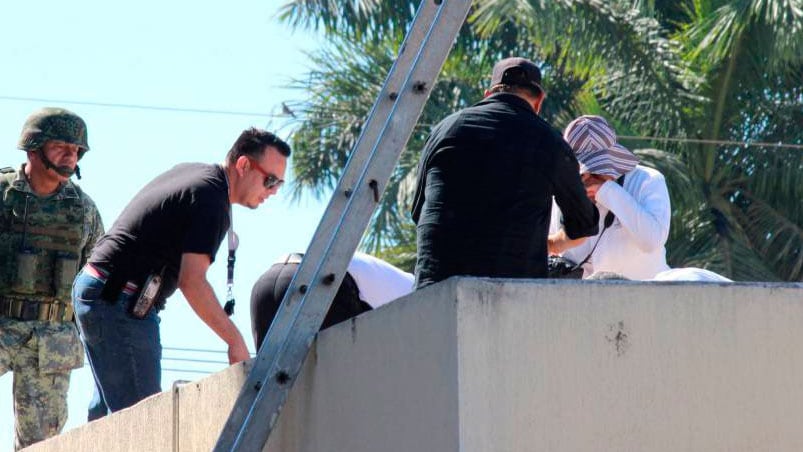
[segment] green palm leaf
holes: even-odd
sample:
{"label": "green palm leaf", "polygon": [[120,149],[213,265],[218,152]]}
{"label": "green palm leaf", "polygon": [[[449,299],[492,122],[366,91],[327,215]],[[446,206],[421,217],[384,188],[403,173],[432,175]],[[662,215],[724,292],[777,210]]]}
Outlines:
{"label": "green palm leaf", "polygon": [[[373,251],[399,253],[409,261],[414,235],[407,213],[417,170],[418,155],[430,127],[448,114],[478,101],[494,61],[512,55],[525,55],[541,63],[548,94],[542,115],[562,127],[577,115],[591,113],[606,116],[622,135],[657,137],[638,141],[638,146],[663,148],[637,150],[644,162],[664,172],[672,195],[673,217],[667,249],[671,265],[709,268],[739,280],[800,280],[803,213],[800,154],[767,147],[658,141],[663,138],[803,143],[803,17],[800,0],[682,0],[677,2],[573,0],[477,0],[458,38],[370,226],[363,245]],[[416,8],[418,2],[365,0],[294,0],[286,4],[281,16],[291,24],[321,29],[329,44],[309,57],[315,68],[307,80],[295,82],[305,95],[296,108],[302,113],[294,139],[295,196],[305,192],[320,196],[334,186]]]}

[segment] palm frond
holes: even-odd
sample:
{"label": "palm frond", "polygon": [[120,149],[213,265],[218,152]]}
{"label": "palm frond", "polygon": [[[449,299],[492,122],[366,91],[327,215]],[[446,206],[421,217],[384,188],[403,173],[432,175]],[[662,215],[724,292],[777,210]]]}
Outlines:
{"label": "palm frond", "polygon": [[[419,151],[431,127],[445,116],[478,100],[495,61],[511,55],[527,56],[541,64],[548,97],[541,114],[560,127],[579,114],[602,114],[628,135],[680,138],[719,138],[749,142],[803,142],[803,17],[800,0],[614,0],[605,3],[599,0],[476,0],[468,22],[464,25],[374,217],[361,246],[372,251],[395,250],[414,259],[414,232],[407,212],[416,175]],[[672,198],[673,218],[667,249],[670,265],[706,267],[738,280],[800,280],[800,233],[803,213],[800,152],[791,156],[766,147],[671,143],[661,145],[663,150],[637,149],[645,164],[658,168],[666,177]],[[294,141],[295,193],[325,194],[337,180],[418,3],[371,0],[293,0],[286,4],[282,18],[293,25],[322,28],[329,43],[309,58],[315,68],[308,79],[295,85],[304,90],[305,100],[294,106],[301,112]],[[646,139],[643,146],[658,146]]]}
{"label": "palm frond", "polygon": [[[616,118],[653,135],[670,136],[684,135],[688,125],[683,123],[683,111],[705,99],[692,94],[701,81],[682,59],[682,48],[669,39],[657,20],[643,16],[627,2],[601,2],[594,0],[564,0],[550,3],[531,1],[501,2],[497,0],[478,1],[478,6],[471,18],[480,36],[489,39],[503,25],[512,23],[527,29],[542,55],[560,56],[573,74],[590,78],[588,89],[592,90],[606,111]],[[554,77],[546,68],[544,78]]]}
{"label": "palm frond", "polygon": [[710,65],[716,65],[731,57],[735,52],[737,46],[741,46],[743,41],[752,46],[760,48],[770,64],[769,70],[787,67],[786,64],[799,62],[803,49],[803,3],[799,0],[738,0],[725,2],[712,11],[698,11],[699,20],[685,31],[685,37],[693,44],[689,56]]}

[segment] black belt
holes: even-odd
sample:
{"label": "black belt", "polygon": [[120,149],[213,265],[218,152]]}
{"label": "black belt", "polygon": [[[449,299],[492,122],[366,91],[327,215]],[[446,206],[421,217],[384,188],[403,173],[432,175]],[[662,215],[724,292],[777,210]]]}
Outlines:
{"label": "black belt", "polygon": [[[103,282],[104,286],[101,297],[105,302],[113,304],[116,303],[120,293],[134,296],[131,302],[135,302],[136,296],[140,290],[138,284],[131,280],[125,281],[125,278],[120,279],[116,279],[114,272],[106,269],[95,264],[87,263],[83,269],[84,272],[94,277]],[[154,304],[152,308],[158,312],[164,309],[166,300],[160,297]]]}
{"label": "black belt", "polygon": [[73,308],[71,304],[54,301],[44,301],[40,299],[25,298],[19,297],[0,297],[0,317],[5,317],[23,321],[32,321],[69,322],[73,321]]}

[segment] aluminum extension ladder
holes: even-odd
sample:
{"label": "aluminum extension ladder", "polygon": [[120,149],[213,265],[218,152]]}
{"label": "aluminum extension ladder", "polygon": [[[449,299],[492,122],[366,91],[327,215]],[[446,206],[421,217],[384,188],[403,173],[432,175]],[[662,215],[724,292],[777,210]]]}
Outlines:
{"label": "aluminum extension ladder", "polygon": [[262,450],[277,420],[284,403],[343,278],[351,258],[357,247],[401,153],[409,138],[438,75],[457,35],[468,14],[471,0],[423,0],[396,60],[374,105],[325,212],[254,362],[251,370],[214,448],[216,452]]}

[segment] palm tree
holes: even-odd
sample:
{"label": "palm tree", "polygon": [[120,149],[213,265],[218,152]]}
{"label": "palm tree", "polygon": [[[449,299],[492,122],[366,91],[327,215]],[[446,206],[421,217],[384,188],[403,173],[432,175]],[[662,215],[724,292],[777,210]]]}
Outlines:
{"label": "palm tree", "polygon": [[[294,176],[293,195],[297,199],[306,193],[319,197],[326,195],[335,186],[344,165],[398,50],[404,30],[398,27],[394,35],[387,34],[377,38],[375,33],[357,33],[347,28],[327,32],[332,39],[328,45],[309,57],[315,69],[302,80],[296,80],[292,85],[306,94],[306,99],[293,105],[293,110],[303,112],[293,139],[294,151]],[[420,151],[432,125],[447,115],[480,100],[484,87],[484,78],[500,55],[519,53],[532,53],[533,49],[520,46],[514,32],[507,30],[507,40],[493,42],[477,40],[467,28],[460,36],[465,44],[456,46],[446,62],[428,103],[391,179],[371,224],[363,245],[370,251],[383,255],[409,269],[410,253],[406,253],[403,260],[395,259],[401,248],[414,250],[414,232],[410,227],[409,211]],[[572,75],[550,85],[550,98],[545,107],[545,114],[549,117],[561,112],[555,106],[567,102],[585,82]],[[286,10],[286,20],[301,20]],[[342,55],[352,55],[348,60]],[[555,71],[564,69],[556,66]]]}
{"label": "palm tree", "polygon": [[[712,140],[729,140],[739,142],[803,142],[802,120],[803,86],[803,1],[741,1],[732,2],[695,2],[690,6],[688,26],[677,33],[676,40],[683,45],[685,59],[691,62],[707,83],[701,84],[698,94],[707,100],[700,109],[689,112],[686,136]],[[691,263],[714,262],[717,269],[738,279],[778,279],[797,281],[803,280],[803,209],[800,173],[803,166],[800,150],[703,143],[680,150],[705,207],[697,222],[687,222],[685,228],[679,227],[675,230],[695,239],[684,241],[699,247],[693,252],[677,253]],[[684,242],[675,235],[676,250],[683,251]]]}
{"label": "palm tree", "polygon": [[[707,267],[738,279],[799,281],[803,279],[802,152],[771,147],[744,146],[739,142],[802,142],[803,7],[801,0],[680,1],[575,1],[477,0],[446,64],[420,123],[403,154],[363,244],[372,251],[392,249],[409,258],[413,238],[407,213],[418,157],[429,126],[451,112],[477,101],[493,62],[511,54],[528,55],[542,63],[550,97],[545,109],[546,118],[561,126],[580,113],[597,113],[610,118],[622,135],[701,140],[687,144],[643,139],[632,144],[660,148],[664,151],[637,151],[667,175],[673,197],[673,231],[667,246],[671,265]],[[282,17],[292,25],[320,27],[332,43],[312,57],[317,68],[307,82],[296,83],[309,94],[301,108],[304,114],[294,139],[297,196],[308,190],[319,195],[334,184],[417,6],[414,2],[297,0],[286,3]],[[738,144],[715,144],[724,140]]]}

